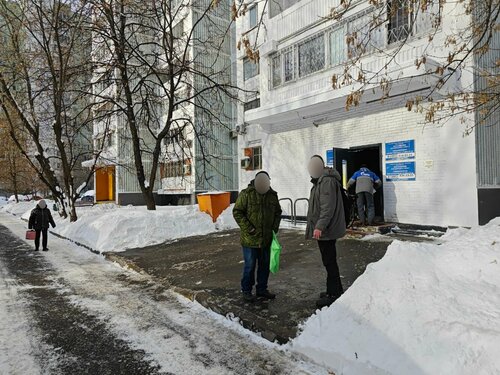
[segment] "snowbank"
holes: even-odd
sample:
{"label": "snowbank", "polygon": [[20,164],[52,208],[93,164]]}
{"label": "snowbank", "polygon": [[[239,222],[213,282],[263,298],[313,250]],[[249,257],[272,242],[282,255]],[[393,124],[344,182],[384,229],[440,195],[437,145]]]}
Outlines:
{"label": "snowbank", "polygon": [[500,217],[486,225],[469,230],[463,229],[452,230],[442,237],[443,245],[394,241],[384,258],[372,265],[334,305],[319,312],[306,322],[300,335],[290,344],[293,349],[330,368],[337,374],[496,374],[500,373],[500,267]]}
{"label": "snowbank", "polygon": [[234,219],[232,212],[234,205],[233,203],[232,205],[225,210],[221,214],[218,218],[216,222],[216,228],[219,230],[228,230],[238,228],[238,226],[235,220]]}
{"label": "snowbank", "polygon": [[214,224],[210,216],[200,211],[197,206],[159,206],[156,211],[147,211],[145,207],[129,206],[125,207],[102,205],[97,205],[90,208],[82,208],[78,210],[79,219],[73,224],[66,221],[59,221],[55,231],[59,234],[101,252],[108,251],[123,251],[127,249],[153,245],[189,236],[203,235],[223,229],[230,229],[232,225],[226,212],[222,216],[221,220]]}
{"label": "snowbank", "polygon": [[13,214],[11,215],[21,216],[26,213],[31,211],[36,206],[37,202],[35,201],[27,201],[29,202],[25,202],[13,203],[11,202],[6,205],[2,206],[1,210],[8,213]]}
{"label": "snowbank", "polygon": [[[79,243],[101,252],[110,251],[123,251],[127,249],[153,245],[189,236],[202,235],[221,230],[229,230],[237,227],[232,215],[232,206],[226,209],[214,224],[209,215],[199,211],[198,206],[158,206],[156,211],[148,211],[145,207],[131,206],[123,207],[112,204],[102,204],[91,207],[77,207],[78,220],[74,223],[62,219],[53,211],[53,215],[57,225],[54,232]],[[33,201],[8,204],[0,210],[19,216],[23,219],[28,220],[31,211],[37,203]],[[52,201],[47,201],[48,207],[52,209]]]}

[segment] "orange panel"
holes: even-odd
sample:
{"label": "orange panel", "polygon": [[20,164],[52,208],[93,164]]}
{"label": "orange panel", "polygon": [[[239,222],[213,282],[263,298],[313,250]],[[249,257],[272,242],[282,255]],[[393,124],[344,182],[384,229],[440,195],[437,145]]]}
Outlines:
{"label": "orange panel", "polygon": [[203,194],[197,195],[198,202],[200,211],[204,212],[208,214],[212,217],[213,222],[215,222],[219,216],[226,208],[230,206],[230,195],[229,191],[224,193],[212,194]]}

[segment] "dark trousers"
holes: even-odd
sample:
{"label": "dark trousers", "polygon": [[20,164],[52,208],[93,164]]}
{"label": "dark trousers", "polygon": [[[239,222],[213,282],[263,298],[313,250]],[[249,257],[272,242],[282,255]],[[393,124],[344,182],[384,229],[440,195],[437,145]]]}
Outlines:
{"label": "dark trousers", "polygon": [[339,268],[337,263],[336,244],[336,240],[326,240],[324,241],[318,241],[318,245],[322,256],[322,260],[327,272],[327,294],[334,296],[338,296],[342,295],[343,291],[342,283],[341,282]]}
{"label": "dark trousers", "polygon": [[242,279],[241,280],[241,290],[245,293],[251,293],[254,285],[255,285],[255,270],[257,265],[257,285],[256,289],[258,293],[267,290],[268,286],[268,281],[270,270],[270,248],[260,249],[262,248],[251,248],[243,247],[244,266]]}
{"label": "dark trousers", "polygon": [[43,229],[37,230],[36,231],[35,244],[35,248],[38,249],[39,249],[40,241],[40,237],[42,234],[42,243],[43,249],[47,249],[48,235],[48,228]]}
{"label": "dark trousers", "polygon": [[[366,192],[362,192],[357,194],[357,199],[358,215],[361,222],[365,223],[365,217],[367,216],[369,226],[372,225],[375,215],[374,198],[372,193]],[[365,213],[365,205],[366,207],[366,216]]]}

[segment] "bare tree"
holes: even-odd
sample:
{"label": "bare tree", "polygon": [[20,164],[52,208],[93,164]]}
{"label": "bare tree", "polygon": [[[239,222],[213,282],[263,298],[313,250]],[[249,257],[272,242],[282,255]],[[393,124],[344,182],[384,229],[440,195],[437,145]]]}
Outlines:
{"label": "bare tree", "polygon": [[[77,216],[74,204],[81,190],[90,181],[96,165],[85,172],[80,165],[86,159],[91,159],[99,150],[92,151],[92,103],[89,98],[91,65],[90,54],[90,34],[85,28],[90,15],[88,6],[84,3],[72,0],[58,1],[29,0],[21,2],[2,1],[0,5],[0,32],[5,44],[2,50],[0,72],[0,103],[10,128],[10,135],[21,153],[58,203],[61,215],[75,221]],[[22,133],[26,135],[27,142],[17,136]]]}
{"label": "bare tree", "polygon": [[[94,37],[93,49],[98,52],[99,58],[95,66],[97,75],[111,75],[115,88],[113,94],[103,95],[96,92],[96,101],[110,103],[109,116],[117,116],[119,122],[125,124],[128,131],[124,134],[130,147],[138,183],[148,209],[155,209],[154,190],[160,163],[187,155],[192,158],[194,153],[200,166],[212,163],[216,146],[222,140],[216,133],[222,129],[229,133],[232,114],[231,101],[237,99],[237,89],[232,83],[232,64],[230,55],[231,30],[230,3],[226,1],[197,0],[189,2],[178,0],[159,0],[152,2],[128,0],[94,1],[92,30]],[[168,149],[164,147],[175,143],[180,147]],[[200,178],[207,178],[202,172]],[[190,137],[180,135],[190,133]]]}

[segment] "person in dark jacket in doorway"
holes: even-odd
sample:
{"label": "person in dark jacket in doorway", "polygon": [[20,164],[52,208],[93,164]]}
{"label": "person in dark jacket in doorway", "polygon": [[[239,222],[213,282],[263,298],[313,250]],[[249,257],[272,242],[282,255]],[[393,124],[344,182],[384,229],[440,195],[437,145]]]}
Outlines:
{"label": "person in dark jacket in doorway", "polygon": [[53,219],[51,212],[48,208],[46,202],[42,199],[32,211],[29,219],[28,228],[36,230],[35,245],[35,251],[39,251],[40,241],[40,236],[42,235],[42,246],[43,251],[48,251],[47,245],[48,241],[48,233],[49,223],[53,228],[57,227]]}
{"label": "person in dark jacket in doorway", "polygon": [[[367,217],[368,225],[372,225],[374,220],[375,214],[374,199],[373,195],[376,188],[380,187],[382,183],[379,177],[373,172],[366,167],[366,165],[362,165],[360,169],[348,180],[348,188],[355,184],[356,188],[358,215],[362,225],[366,224],[365,218]],[[365,213],[365,206],[366,208],[366,216]]]}
{"label": "person in dark jacket in doorway", "polygon": [[255,270],[257,265],[257,280],[256,293],[257,297],[267,299],[275,299],[275,294],[268,292],[268,281],[270,269],[270,249],[273,237],[273,231],[277,234],[280,224],[282,211],[278,199],[278,195],[270,186],[270,178],[268,172],[262,171],[256,174],[255,179],[251,181],[247,188],[240,193],[233,209],[233,215],[241,230],[241,242],[243,250],[244,264],[243,275],[241,281],[241,290],[246,301],[253,302],[255,298],[252,292],[255,281]]}
{"label": "person in dark jacket in doorway", "polygon": [[324,162],[321,156],[315,155],[309,161],[308,169],[313,185],[310,192],[309,205],[307,216],[306,239],[317,239],[323,262],[327,272],[327,287],[326,292],[321,293],[316,305],[320,308],[330,305],[343,294],[343,289],[340,277],[339,267],[337,263],[336,244],[336,240],[343,237],[346,231],[345,218],[342,197],[340,193],[340,175],[334,168],[325,168]]}

